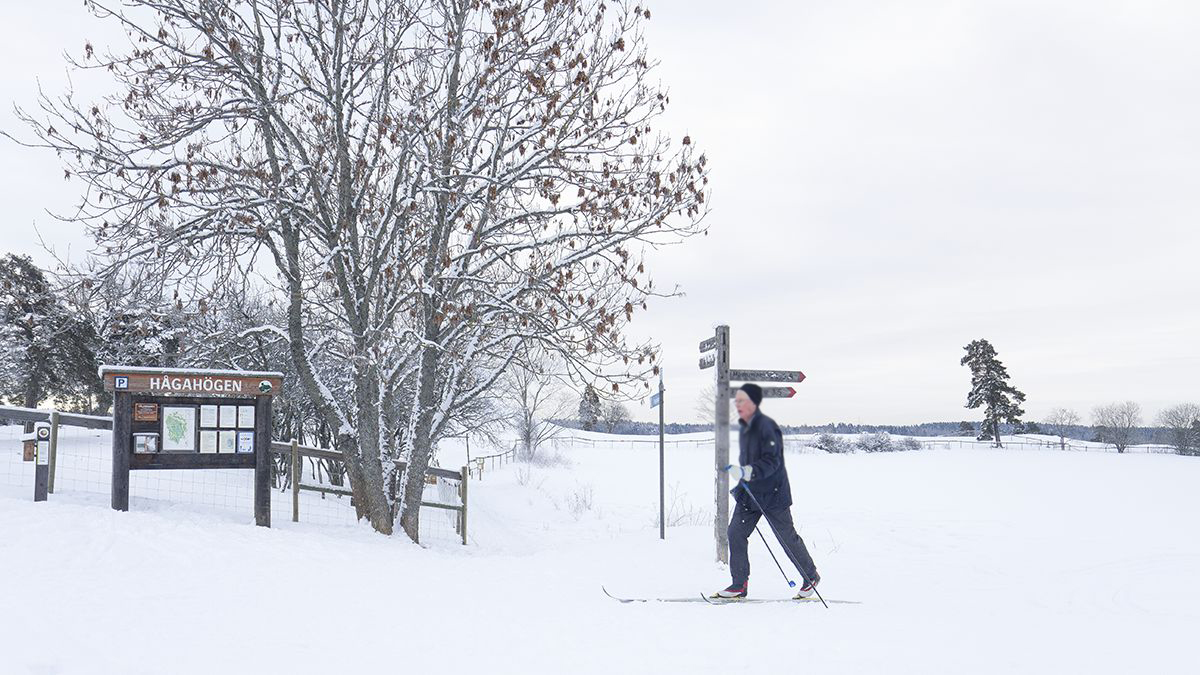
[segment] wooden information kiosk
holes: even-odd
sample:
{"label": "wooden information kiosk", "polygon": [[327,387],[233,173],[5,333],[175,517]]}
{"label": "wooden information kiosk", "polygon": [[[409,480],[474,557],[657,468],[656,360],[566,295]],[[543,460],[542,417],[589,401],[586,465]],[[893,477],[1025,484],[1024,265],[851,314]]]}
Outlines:
{"label": "wooden information kiosk", "polygon": [[112,509],[128,512],[130,470],[254,469],[254,508],[256,525],[270,527],[270,491],[272,397],[282,389],[282,373],[103,366],[99,371],[106,390],[114,393],[112,444]]}

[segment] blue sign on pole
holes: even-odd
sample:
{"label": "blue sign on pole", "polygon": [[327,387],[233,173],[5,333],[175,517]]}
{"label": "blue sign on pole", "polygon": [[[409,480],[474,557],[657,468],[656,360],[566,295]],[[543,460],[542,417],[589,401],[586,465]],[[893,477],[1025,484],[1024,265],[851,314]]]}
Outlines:
{"label": "blue sign on pole", "polygon": [[656,393],[651,395],[650,400],[650,407],[652,408],[656,407],[660,404],[661,400],[661,393]]}

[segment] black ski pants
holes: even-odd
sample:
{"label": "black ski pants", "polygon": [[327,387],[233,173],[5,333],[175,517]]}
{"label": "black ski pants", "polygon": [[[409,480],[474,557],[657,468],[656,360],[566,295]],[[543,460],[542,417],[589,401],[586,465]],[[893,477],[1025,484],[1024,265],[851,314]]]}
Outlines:
{"label": "black ski pants", "polygon": [[747,581],[750,573],[750,567],[748,553],[748,540],[760,519],[764,515],[788,557],[803,576],[802,584],[816,575],[816,567],[802,539],[795,529],[790,512],[790,507],[768,511],[764,514],[758,511],[742,505],[739,500],[736,504],[728,529],[728,538],[730,553],[730,568],[733,584],[737,586]]}

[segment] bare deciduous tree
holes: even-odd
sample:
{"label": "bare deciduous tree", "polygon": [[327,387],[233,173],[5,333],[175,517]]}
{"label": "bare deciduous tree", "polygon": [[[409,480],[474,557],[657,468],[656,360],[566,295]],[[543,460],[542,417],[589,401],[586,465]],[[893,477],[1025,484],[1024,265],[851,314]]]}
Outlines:
{"label": "bare deciduous tree", "polygon": [[1096,429],[1098,437],[1104,442],[1114,445],[1119,453],[1123,453],[1130,444],[1133,430],[1141,423],[1141,410],[1140,405],[1132,401],[1097,406],[1093,411],[1093,424]]}
{"label": "bare deciduous tree", "polygon": [[248,0],[234,4],[212,0],[86,0],[95,15],[121,24],[130,39],[129,49],[106,56],[88,44],[75,67],[105,70],[120,88],[110,99],[94,103],[42,96],[38,114],[17,111],[36,137],[26,144],[56,151],[85,190],[78,212],[67,217],[87,226],[106,262],[97,275],[115,274],[132,262],[157,265],[183,293],[181,302],[220,304],[222,289],[257,286],[275,295],[285,309],[284,334],[297,378],[345,459],[358,513],[380,532],[391,533],[398,515],[405,533],[416,540],[424,476],[436,444],[480,401],[518,355],[531,344],[558,355],[571,376],[621,389],[654,368],[655,346],[626,342],[623,328],[657,293],[639,256],[644,247],[670,244],[698,232],[706,209],[707,162],[688,136],[676,144],[653,127],[668,98],[653,82],[642,28],[650,13],[630,1],[574,0]]}
{"label": "bare deciduous tree", "polygon": [[1180,454],[1191,454],[1200,450],[1200,405],[1192,403],[1183,403],[1163,410],[1159,414],[1157,418],[1158,424],[1167,430],[1172,444]]}
{"label": "bare deciduous tree", "polygon": [[607,401],[603,407],[603,421],[609,433],[614,433],[620,425],[630,421],[630,414],[624,403],[617,401]]}
{"label": "bare deciduous tree", "polygon": [[[715,419],[715,403],[716,387],[715,383],[709,383],[702,386],[695,400],[693,411],[700,423],[705,424],[713,424]],[[729,422],[736,425],[737,415],[736,411],[731,404],[730,409]]]}
{"label": "bare deciduous tree", "polygon": [[1047,428],[1052,433],[1058,436],[1060,441],[1060,449],[1065,450],[1065,438],[1070,428],[1080,423],[1081,419],[1080,415],[1075,411],[1071,409],[1059,407],[1052,410],[1048,416],[1044,419],[1043,423]]}
{"label": "bare deciduous tree", "polygon": [[541,354],[517,365],[505,378],[505,386],[510,409],[509,426],[517,437],[518,458],[527,461],[535,461],[540,448],[559,434],[562,428],[550,421],[564,418],[569,414],[572,406],[570,398],[563,395],[562,374],[554,369],[554,359]]}

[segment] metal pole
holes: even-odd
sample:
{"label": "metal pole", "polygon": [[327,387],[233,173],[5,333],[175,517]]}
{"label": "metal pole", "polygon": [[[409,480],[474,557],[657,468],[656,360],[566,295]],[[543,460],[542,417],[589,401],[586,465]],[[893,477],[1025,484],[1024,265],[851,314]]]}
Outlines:
{"label": "metal pole", "polygon": [[716,373],[715,418],[715,467],[716,471],[715,488],[715,518],[714,522],[717,557],[718,561],[728,564],[729,560],[728,551],[727,527],[729,520],[729,495],[728,474],[722,470],[729,462],[730,431],[729,426],[729,374],[730,328],[723,325],[716,328],[715,369]]}
{"label": "metal pole", "polygon": [[665,470],[664,447],[664,431],[665,417],[664,410],[665,404],[664,395],[665,389],[663,385],[663,376],[660,368],[659,399],[659,464],[660,520],[660,539],[665,540]]}

